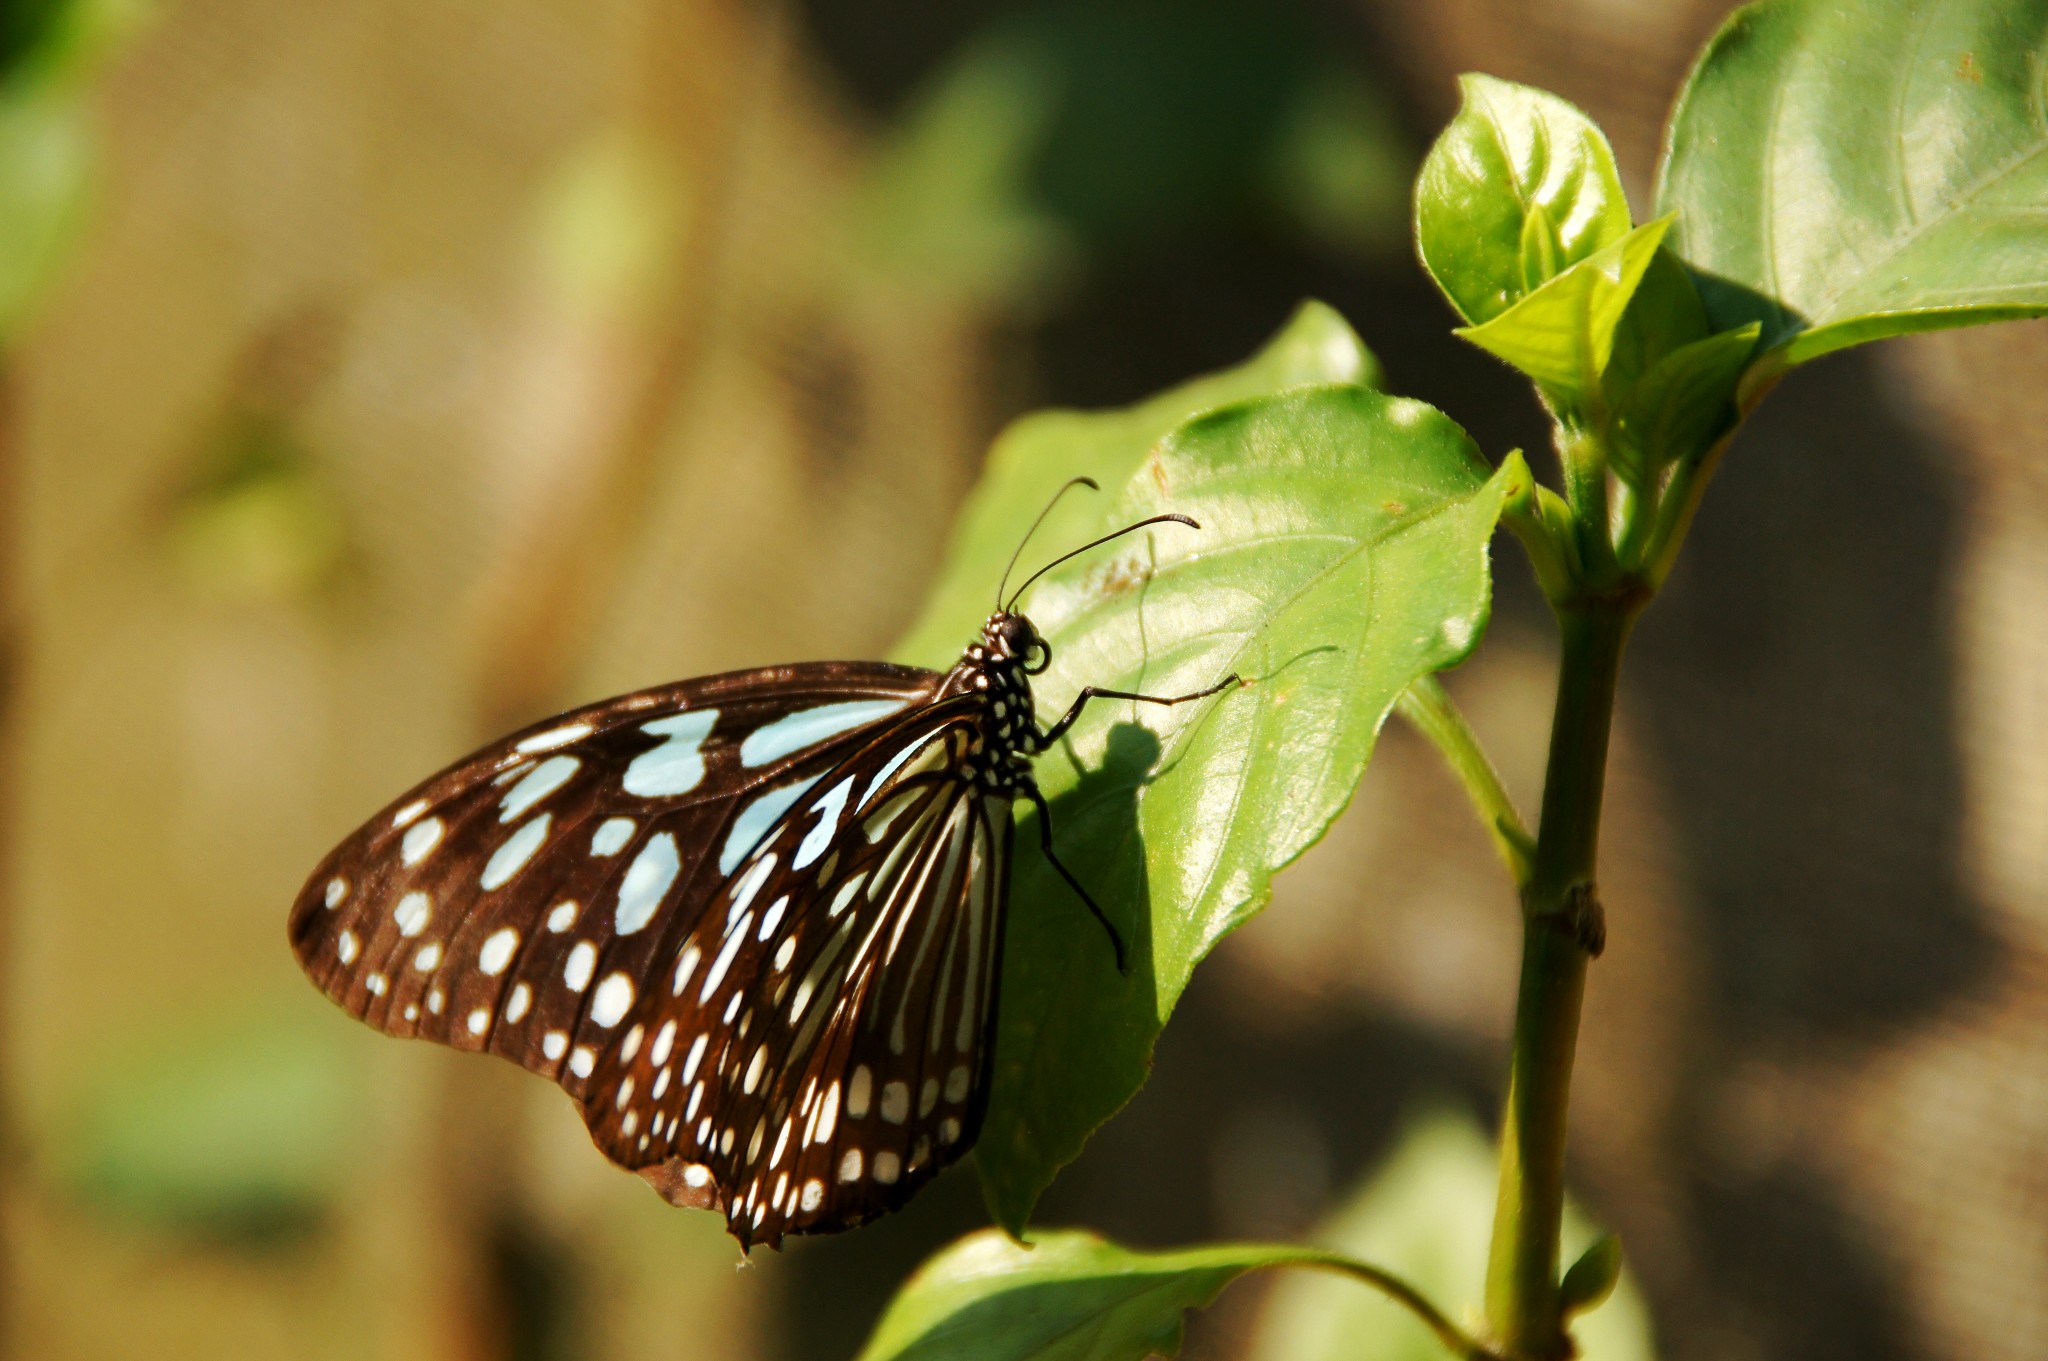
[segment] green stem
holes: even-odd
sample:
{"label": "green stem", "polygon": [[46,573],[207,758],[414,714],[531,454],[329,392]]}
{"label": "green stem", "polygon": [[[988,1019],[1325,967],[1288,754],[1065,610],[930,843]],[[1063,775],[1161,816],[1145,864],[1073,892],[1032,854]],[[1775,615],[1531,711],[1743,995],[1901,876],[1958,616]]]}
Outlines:
{"label": "green stem", "polygon": [[1431,674],[1412,683],[1397,700],[1397,712],[1437,748],[1459,780],[1519,890],[1529,882],[1535,844],[1494,767],[1464,717],[1436,677]]}
{"label": "green stem", "polygon": [[1587,600],[1561,610],[1562,655],[1538,837],[1530,880],[1524,892],[1525,940],[1501,1147],[1501,1177],[1486,1291],[1488,1321],[1504,1353],[1521,1361],[1550,1361],[1570,1355],[1558,1294],[1568,1095],[1587,963],[1603,937],[1594,875],[1607,751],[1620,659],[1640,598],[1630,596]]}
{"label": "green stem", "polygon": [[1298,1259],[1297,1264],[1325,1269],[1353,1277],[1379,1290],[1412,1313],[1433,1332],[1446,1349],[1462,1361],[1502,1361],[1499,1356],[1460,1328],[1413,1287],[1391,1273],[1335,1254]]}

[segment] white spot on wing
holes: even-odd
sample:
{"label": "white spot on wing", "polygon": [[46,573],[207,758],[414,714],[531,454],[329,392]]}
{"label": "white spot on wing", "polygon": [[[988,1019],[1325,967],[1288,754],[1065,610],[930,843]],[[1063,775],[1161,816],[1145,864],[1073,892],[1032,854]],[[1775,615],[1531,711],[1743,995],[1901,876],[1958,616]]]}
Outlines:
{"label": "white spot on wing", "polygon": [[628,975],[623,972],[614,972],[600,983],[592,999],[589,1018],[595,1023],[608,1028],[617,1024],[631,1007],[634,995],[633,985]]}
{"label": "white spot on wing", "polygon": [[597,955],[596,946],[588,940],[577,943],[568,954],[563,971],[564,982],[572,991],[580,993],[588,986],[592,977]]}
{"label": "white spot on wing", "polygon": [[807,834],[798,848],[791,862],[792,869],[803,869],[816,861],[825,853],[838,829],[854,777],[848,776],[837,784],[811,807],[818,817],[817,823]]}
{"label": "white spot on wing", "polygon": [[820,1143],[829,1142],[835,1129],[840,1100],[840,1084],[835,1080],[827,1089],[818,1114],[815,1134],[811,1142]]}
{"label": "white spot on wing", "polygon": [[550,1030],[543,1035],[542,1050],[545,1057],[552,1061],[560,1059],[568,1048],[568,1038],[566,1033],[560,1030]]}
{"label": "white spot on wing", "polygon": [[409,866],[418,864],[439,845],[445,831],[445,826],[439,817],[432,817],[419,822],[408,828],[401,842],[401,856],[403,863]]}
{"label": "white spot on wing", "polygon": [[339,877],[329,879],[325,889],[325,906],[331,909],[338,906],[345,897],[347,892],[347,884],[345,880]]}
{"label": "white spot on wing", "polygon": [[908,699],[885,699],[832,703],[792,713],[752,732],[741,745],[741,763],[748,768],[763,766],[780,758],[901,710],[909,703]]}
{"label": "white spot on wing", "polygon": [[594,730],[590,723],[573,723],[548,730],[526,738],[515,744],[514,750],[522,754],[531,754],[551,750],[582,738]]}
{"label": "white spot on wing", "polygon": [[701,950],[693,943],[684,947],[678,957],[672,990],[674,995],[680,996],[701,958]]}
{"label": "white spot on wing", "polygon": [[701,782],[707,772],[700,745],[710,735],[719,714],[715,708],[667,716],[641,725],[642,731],[668,739],[661,745],[634,758],[621,782],[627,792],[641,797],[669,797],[689,792]]}
{"label": "white spot on wing", "polygon": [[522,1019],[530,1006],[532,993],[530,985],[523,981],[515,985],[505,1011],[505,1020],[509,1023],[516,1023]]}
{"label": "white spot on wing", "polygon": [[484,1033],[489,1023],[489,1014],[487,1009],[476,1009],[469,1013],[465,1022],[468,1032],[473,1035],[480,1036]]}
{"label": "white spot on wing", "polygon": [[809,1178],[803,1185],[799,1200],[801,1210],[807,1213],[816,1211],[822,1204],[825,1190],[823,1182],[817,1178]]}
{"label": "white spot on wing", "polygon": [[403,896],[394,909],[393,917],[403,937],[416,937],[424,930],[431,916],[432,905],[427,893],[415,891]]}
{"label": "white spot on wing", "polygon": [[637,855],[622,878],[615,915],[615,927],[619,935],[631,935],[648,925],[679,873],[680,863],[676,841],[671,833],[663,832],[651,837]]}
{"label": "white spot on wing", "polygon": [[414,958],[414,968],[420,972],[430,972],[439,965],[442,955],[442,946],[437,942],[430,942],[420,948]]}
{"label": "white spot on wing", "polygon": [[577,1077],[588,1078],[594,1070],[595,1051],[586,1046],[579,1046],[572,1052],[569,1062],[569,1068]]}
{"label": "white spot on wing", "polygon": [[735,820],[721,851],[719,864],[720,874],[729,874],[786,812],[816,781],[817,776],[774,788],[754,799]]}
{"label": "white spot on wing", "polygon": [[581,763],[577,758],[565,755],[553,757],[542,762],[510,789],[501,802],[500,822],[511,822],[566,784],[580,768]]}
{"label": "white spot on wing", "polygon": [[[699,995],[700,1004],[706,1002],[724,978],[739,949],[745,942],[747,925],[751,920],[751,913],[742,916],[737,930],[728,937],[707,974]],[[738,1002],[737,992],[732,1001]]]}
{"label": "white spot on wing", "polygon": [[400,829],[407,827],[429,808],[429,802],[423,798],[412,802],[397,811],[392,818],[392,827]]}
{"label": "white spot on wing", "polygon": [[857,1119],[864,1118],[868,1113],[872,1087],[872,1072],[866,1064],[857,1066],[850,1080],[846,1097],[846,1113],[851,1118]]}
{"label": "white spot on wing", "polygon": [[901,1168],[899,1156],[893,1152],[884,1150],[875,1155],[873,1167],[873,1177],[876,1182],[886,1185],[894,1184],[900,1178]]}
{"label": "white spot on wing", "polygon": [[551,821],[551,815],[543,813],[520,827],[500,846],[487,863],[479,881],[483,890],[495,890],[508,882],[532,857],[545,841]]}
{"label": "white spot on wing", "polygon": [[855,1182],[860,1178],[863,1168],[863,1157],[860,1148],[849,1148],[842,1157],[837,1178],[843,1183]]}
{"label": "white spot on wing", "polygon": [[387,991],[388,981],[385,975],[380,972],[373,972],[366,977],[365,986],[371,994],[381,996]]}
{"label": "white spot on wing", "polygon": [[880,1105],[880,1115],[884,1121],[893,1124],[901,1124],[907,1119],[909,1108],[909,1091],[907,1083],[899,1080],[887,1083],[882,1090]]}
{"label": "white spot on wing", "polygon": [[353,931],[344,930],[337,939],[337,955],[343,965],[353,964],[359,952],[359,942]]}
{"label": "white spot on wing", "polygon": [[624,817],[610,817],[598,826],[592,837],[591,854],[602,857],[616,854],[629,842],[636,826],[635,819]]}
{"label": "white spot on wing", "polygon": [[547,929],[552,933],[559,934],[566,932],[574,923],[580,910],[580,904],[574,900],[566,900],[553,907],[546,920]]}
{"label": "white spot on wing", "polygon": [[513,927],[504,927],[491,934],[480,947],[478,957],[478,967],[486,976],[495,976],[502,973],[511,960],[519,942],[519,932]]}

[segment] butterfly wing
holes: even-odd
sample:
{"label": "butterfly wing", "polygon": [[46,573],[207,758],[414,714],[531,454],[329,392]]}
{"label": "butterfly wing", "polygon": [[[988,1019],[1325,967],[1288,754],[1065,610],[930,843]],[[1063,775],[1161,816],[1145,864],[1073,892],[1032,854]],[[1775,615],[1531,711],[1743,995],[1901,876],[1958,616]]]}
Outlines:
{"label": "butterfly wing", "polygon": [[822,663],[719,675],[623,696],[531,726],[454,765],[389,805],[327,856],[300,894],[289,920],[292,945],[308,975],[341,1006],[385,1032],[501,1054],[583,1096],[598,1054],[620,1041],[641,980],[674,955],[727,884],[730,871],[778,821],[799,786],[929,706],[943,679],[938,673],[877,663]]}
{"label": "butterfly wing", "polygon": [[972,1144],[985,1109],[1012,826],[1009,797],[964,776],[975,735],[970,701],[937,704],[832,770],[737,869],[676,955],[644,1018],[649,1042],[625,1044],[600,1058],[596,1085],[614,1096],[586,1107],[594,1138],[615,1161],[635,1168],[675,1203],[721,1208],[742,1243],[845,1228],[895,1208]]}

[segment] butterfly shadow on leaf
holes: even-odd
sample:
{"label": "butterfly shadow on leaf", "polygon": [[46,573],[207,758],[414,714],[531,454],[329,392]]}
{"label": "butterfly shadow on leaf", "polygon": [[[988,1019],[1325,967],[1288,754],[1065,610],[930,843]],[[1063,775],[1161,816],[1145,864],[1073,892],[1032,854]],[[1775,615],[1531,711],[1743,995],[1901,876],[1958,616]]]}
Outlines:
{"label": "butterfly shadow on leaf", "polygon": [[1099,923],[1041,853],[1036,815],[1019,817],[991,1102],[976,1158],[992,1202],[1013,1203],[1016,1179],[1037,1180],[1031,1169],[1068,1162],[1081,1150],[1075,1118],[1121,1100],[1134,1086],[1132,1072],[1142,1073],[1158,1026],[1149,884],[1139,810],[1141,792],[1157,774],[1163,748],[1155,732],[1126,720],[1111,727],[1099,761],[1091,767],[1076,761],[1077,782],[1050,800],[1055,852],[1098,903],[1122,936],[1130,967],[1127,976],[1118,974],[1112,945]]}

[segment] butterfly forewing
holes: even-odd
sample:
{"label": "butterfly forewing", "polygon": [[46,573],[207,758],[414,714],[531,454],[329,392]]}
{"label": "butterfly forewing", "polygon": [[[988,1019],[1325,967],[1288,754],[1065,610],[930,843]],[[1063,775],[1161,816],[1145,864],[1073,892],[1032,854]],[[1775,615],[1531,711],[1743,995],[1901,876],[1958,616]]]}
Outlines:
{"label": "butterfly forewing", "polygon": [[940,680],[936,673],[875,663],[830,663],[729,674],[638,693],[559,716],[505,739],[422,784],[371,820],[323,861],[293,907],[290,938],[304,968],[333,999],[381,1030],[500,1053],[581,1093],[601,1048],[623,1034],[619,975],[635,981],[678,949],[732,862],[772,829],[775,808],[758,800],[834,764],[880,730],[927,704]]}

